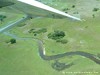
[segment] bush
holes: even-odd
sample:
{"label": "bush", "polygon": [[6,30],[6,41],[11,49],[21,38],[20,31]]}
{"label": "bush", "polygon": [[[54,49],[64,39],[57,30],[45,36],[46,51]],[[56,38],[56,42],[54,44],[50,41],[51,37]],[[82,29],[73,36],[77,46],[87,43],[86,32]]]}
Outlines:
{"label": "bush", "polygon": [[64,13],[69,13],[67,11]]}
{"label": "bush", "polygon": [[9,40],[5,40],[6,43],[10,43],[10,41]]}
{"label": "bush", "polygon": [[36,32],[34,35],[35,36],[37,36]]}
{"label": "bush", "polygon": [[98,52],[97,57],[100,58],[100,53],[99,54]]}
{"label": "bush", "polygon": [[27,32],[31,33],[38,34],[47,32],[47,29],[46,28],[43,28],[39,29],[35,30],[37,29],[31,29]]}
{"label": "bush", "polygon": [[93,11],[98,11],[100,9],[98,8],[94,8]]}
{"label": "bush", "polygon": [[95,15],[93,13],[92,17],[95,18]]}
{"label": "bush", "polygon": [[64,39],[59,39],[55,41],[58,42],[64,44],[68,43],[68,40]]}
{"label": "bush", "polygon": [[40,33],[44,33],[48,31],[47,30],[46,28],[42,28],[38,30]]}
{"label": "bush", "polygon": [[41,28],[41,29],[34,31],[33,32],[33,33],[37,33],[38,34],[47,32],[47,29],[45,28]]}
{"label": "bush", "polygon": [[67,68],[71,67],[71,66],[75,64],[71,63],[69,64],[58,62],[60,61],[55,61],[55,62],[51,64],[52,68],[58,71],[61,71],[66,69]]}
{"label": "bush", "polygon": [[27,24],[19,24],[18,27],[22,27],[26,25]]}
{"label": "bush", "polygon": [[66,11],[71,10],[69,8],[66,8],[62,9],[62,11]]}
{"label": "bush", "polygon": [[55,31],[53,32],[48,34],[48,38],[55,40],[63,38],[65,35],[66,34],[62,31]]}
{"label": "bush", "polygon": [[10,39],[11,44],[12,44],[16,43],[16,39]]}
{"label": "bush", "polygon": [[79,12],[75,12],[72,14],[79,14]]}
{"label": "bush", "polygon": [[0,19],[2,22],[5,17],[6,19],[6,16],[2,15],[0,15]]}
{"label": "bush", "polygon": [[75,5],[72,5],[72,8],[75,8]]}
{"label": "bush", "polygon": [[33,33],[35,29],[33,28],[28,31],[29,33]]}
{"label": "bush", "polygon": [[3,15],[0,15],[0,19],[1,23],[5,20],[3,19],[7,17]]}

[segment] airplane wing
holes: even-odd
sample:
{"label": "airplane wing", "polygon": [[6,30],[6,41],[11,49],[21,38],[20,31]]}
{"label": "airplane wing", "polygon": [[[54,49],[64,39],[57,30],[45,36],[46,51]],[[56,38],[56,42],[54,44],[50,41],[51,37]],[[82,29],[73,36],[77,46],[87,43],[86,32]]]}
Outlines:
{"label": "airplane wing", "polygon": [[28,14],[32,16],[32,15],[36,16],[34,15],[41,16],[52,16],[50,15],[55,16],[55,15],[58,16],[58,15],[61,16],[71,18],[76,20],[81,21],[81,19],[70,15],[64,12],[58,10],[49,6],[35,0],[0,0],[0,4],[4,3],[2,4],[5,4],[0,7],[11,5],[14,9],[15,9],[19,10],[25,13],[26,14]]}

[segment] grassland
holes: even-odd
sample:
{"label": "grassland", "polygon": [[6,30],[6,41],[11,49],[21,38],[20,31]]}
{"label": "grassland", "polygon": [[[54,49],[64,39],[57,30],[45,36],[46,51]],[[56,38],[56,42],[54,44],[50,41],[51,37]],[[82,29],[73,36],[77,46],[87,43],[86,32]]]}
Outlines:
{"label": "grassland", "polygon": [[[52,6],[61,10],[62,8],[60,7],[64,5],[62,4],[67,4],[63,8],[67,7],[71,9],[68,12],[72,14],[73,13],[78,11],[80,16],[84,19],[87,21],[85,21],[79,22],[71,20],[65,19],[61,19],[43,18],[35,18],[27,21],[21,24],[25,24],[26,25],[21,27],[17,26],[10,30],[8,32],[20,38],[29,38],[29,39],[25,40],[23,39],[16,39],[17,41],[17,43],[13,44],[7,43],[12,37],[4,35],[5,34],[0,34],[0,75],[48,75],[46,74],[51,75],[100,75],[100,65],[99,65],[88,59],[80,56],[65,57],[57,60],[65,63],[74,62],[75,65],[62,71],[57,71],[51,67],[51,64],[55,62],[55,60],[50,61],[46,61],[40,58],[39,54],[38,53],[38,49],[37,42],[34,38],[38,38],[42,40],[43,40],[45,47],[47,56],[48,55],[52,55],[66,52],[73,51],[82,51],[91,53],[97,55],[99,52],[100,54],[100,24],[99,18],[100,16],[100,11],[96,12],[93,12],[92,9],[96,7],[100,8],[97,1],[91,0],[91,2],[86,0],[82,1],[80,0],[76,1],[76,0],[72,3],[73,0],[67,0],[63,2],[53,2],[55,5],[55,3],[59,5],[60,6]],[[65,32],[66,34],[67,35],[63,38],[68,40],[68,43],[66,44],[62,44],[58,43],[53,40],[47,38],[47,34],[54,31],[55,30],[61,30]],[[37,29],[40,28],[47,28],[48,31],[45,33],[39,34],[36,36],[35,37],[33,33],[29,33],[28,31],[33,28]],[[98,72],[97,74],[93,73],[83,74],[85,73],[79,73],[81,74],[75,73],[66,73],[68,72]],[[71,8],[74,2],[75,6],[76,4],[76,8]],[[91,14],[95,14],[96,16],[94,19]],[[90,3],[94,3],[93,6],[89,6]],[[20,16],[19,18],[21,17],[19,14],[16,14]],[[11,18],[11,22],[12,20],[14,18]],[[31,36],[33,39],[30,39]],[[3,22],[6,23],[6,22],[7,21]]]}
{"label": "grassland", "polygon": [[[3,20],[3,22],[0,21],[0,27],[3,27],[9,24],[10,24],[17,21],[19,18],[22,18],[24,15],[23,14],[17,14],[17,13],[15,13],[15,11],[12,11],[12,9],[4,7],[3,9],[0,9],[0,15],[3,15],[7,17]],[[12,12],[11,11],[12,11]],[[17,11],[18,12],[18,11]]]}

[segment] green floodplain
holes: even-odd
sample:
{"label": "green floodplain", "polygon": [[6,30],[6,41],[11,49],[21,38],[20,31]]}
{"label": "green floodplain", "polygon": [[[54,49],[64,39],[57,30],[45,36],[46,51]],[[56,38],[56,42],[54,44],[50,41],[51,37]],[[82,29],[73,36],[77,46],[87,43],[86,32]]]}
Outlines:
{"label": "green floodplain", "polygon": [[[48,5],[68,13],[74,16],[79,17],[83,20],[81,21],[77,21],[69,19],[64,18],[62,19],[58,18],[38,17],[33,18],[23,22],[13,27],[9,30],[5,31],[4,33],[0,33],[0,75],[100,75],[100,64],[98,64],[91,60],[85,57],[78,55],[71,56],[67,56],[53,60],[48,60],[50,61],[44,60],[39,56],[38,48],[38,44],[36,39],[39,39],[43,41],[46,52],[46,55],[50,56],[67,52],[81,51],[90,53],[95,55],[98,56],[99,61],[100,59],[100,0],[53,0],[49,2],[49,0],[40,0],[44,3]],[[2,21],[0,21],[0,26],[1,28],[7,25],[16,21],[24,16],[23,14],[19,14],[14,11],[10,12],[9,12],[8,8],[4,7],[5,8],[0,8],[0,15],[4,15],[7,17]],[[62,38],[65,40],[67,40],[67,43],[61,43],[49,38],[48,39],[48,34],[53,32],[56,31],[61,31],[65,32],[65,36]],[[57,63],[59,68],[61,63],[66,64],[72,63],[70,62],[73,62],[73,65],[69,67],[63,68],[62,70],[58,70],[56,69],[54,64]],[[15,39],[17,41],[13,44],[11,44],[11,39]],[[37,32],[42,29],[46,29],[46,31],[41,33],[42,32]]]}

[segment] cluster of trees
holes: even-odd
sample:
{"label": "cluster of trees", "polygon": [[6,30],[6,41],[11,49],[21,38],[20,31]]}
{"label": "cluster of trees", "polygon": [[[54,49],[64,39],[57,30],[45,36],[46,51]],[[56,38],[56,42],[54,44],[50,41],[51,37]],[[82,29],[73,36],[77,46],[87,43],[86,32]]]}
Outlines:
{"label": "cluster of trees", "polygon": [[51,33],[48,34],[48,38],[55,40],[57,40],[63,38],[65,36],[65,32],[57,30],[58,31],[55,31]]}
{"label": "cluster of trees", "polygon": [[57,30],[57,31],[52,32],[48,34],[48,38],[51,39],[55,40],[56,42],[64,44],[68,43],[68,40],[62,38],[65,36],[65,32]]}
{"label": "cluster of trees", "polygon": [[[50,33],[48,33],[47,37],[50,39],[54,40],[59,43],[65,44],[68,43],[68,40],[62,38],[65,37],[65,32],[64,31],[56,30]],[[33,28],[31,29],[27,32],[32,33],[35,35],[33,36],[37,36],[37,34],[46,33],[47,31],[47,29],[45,28],[35,29]]]}

